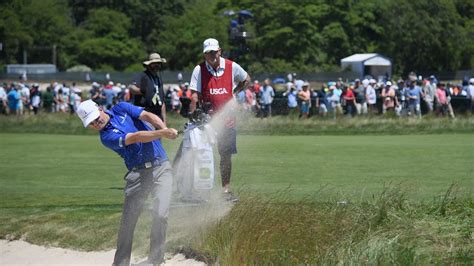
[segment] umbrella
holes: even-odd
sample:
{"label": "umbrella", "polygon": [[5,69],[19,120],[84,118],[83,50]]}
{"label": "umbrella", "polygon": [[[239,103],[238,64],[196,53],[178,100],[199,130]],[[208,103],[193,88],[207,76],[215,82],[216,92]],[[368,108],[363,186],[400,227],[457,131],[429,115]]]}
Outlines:
{"label": "umbrella", "polygon": [[253,15],[250,11],[246,10],[242,10],[238,12],[238,15],[244,18],[252,18],[253,16]]}
{"label": "umbrella", "polygon": [[275,78],[273,81],[274,84],[282,84],[286,83],[286,80],[284,78],[278,77],[280,78]]}

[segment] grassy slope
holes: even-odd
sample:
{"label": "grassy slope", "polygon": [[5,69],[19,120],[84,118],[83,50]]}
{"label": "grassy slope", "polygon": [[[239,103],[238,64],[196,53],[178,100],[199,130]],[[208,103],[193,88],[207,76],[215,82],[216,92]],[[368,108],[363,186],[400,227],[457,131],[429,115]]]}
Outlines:
{"label": "grassy slope", "polygon": [[[315,233],[325,235],[329,232],[337,232],[339,227],[325,227],[338,219],[357,235],[362,234],[357,243],[359,249],[374,248],[369,242],[391,243],[397,232],[420,232],[429,238],[440,233],[436,228],[448,228],[442,235],[443,250],[451,242],[457,245],[465,245],[455,233],[466,228],[465,220],[431,217],[421,219],[417,208],[414,214],[397,209],[384,215],[400,217],[385,223],[388,227],[374,228],[384,234],[359,232],[369,227],[362,222],[355,223],[349,222],[356,217],[364,221],[370,215],[377,217],[380,213],[377,206],[356,205],[344,216],[339,216],[337,209],[305,206],[305,201],[300,202],[303,196],[315,194],[315,201],[334,202],[343,198],[363,202],[372,195],[380,193],[385,182],[401,182],[411,201],[416,202],[428,200],[446,190],[452,182],[457,182],[461,191],[459,195],[472,199],[473,182],[471,175],[473,168],[471,163],[473,144],[472,135],[464,134],[449,135],[383,136],[239,136],[239,153],[234,160],[234,185],[240,189],[243,195],[243,204],[217,227],[219,231],[213,231],[202,240],[216,243],[215,238],[222,239],[220,232],[235,230],[237,236],[247,240],[249,235],[262,232],[256,224],[267,225],[267,213],[276,218],[270,221],[269,227],[282,226],[278,221],[292,218],[288,222],[293,225],[309,223],[314,227],[314,221],[320,219],[317,213],[328,213],[327,219],[320,229],[327,228],[327,233],[316,229]],[[15,238],[22,236],[31,242],[92,250],[111,248],[115,245],[115,236],[121,210],[124,167],[119,157],[101,146],[97,136],[44,135],[40,134],[0,134],[0,196],[0,237]],[[232,237],[218,245],[229,248],[223,251],[206,242],[200,246],[202,250],[213,249],[213,255],[224,258],[231,264],[235,254],[245,244]],[[295,213],[267,206],[259,200],[252,201],[251,196],[262,194],[273,196],[275,191],[283,192],[288,205]],[[273,253],[263,251],[250,259],[262,258],[253,262],[269,262],[292,263],[315,262],[314,258],[305,259],[298,256],[275,258]],[[273,238],[278,238],[277,248],[286,247],[285,241],[291,241],[284,226]],[[165,145],[170,152],[170,158],[174,155],[178,142],[166,141]],[[338,250],[344,260],[349,261],[352,250]],[[255,226],[255,230],[240,232],[233,226]],[[290,245],[296,247],[306,245],[304,238]],[[275,248],[271,237],[263,248]],[[386,254],[386,256],[406,256],[404,249],[400,254]],[[460,206],[462,212],[469,212],[473,201],[467,208]],[[348,240],[339,234],[341,246]],[[241,225],[231,224],[236,215]],[[137,233],[146,238],[146,229]],[[247,222],[239,217],[255,217]],[[325,256],[326,247],[317,251]],[[247,206],[255,206],[257,215]],[[406,252],[420,252],[415,248]],[[406,246],[401,242],[397,248]],[[403,225],[396,219],[403,219]],[[326,243],[312,243],[317,246]],[[296,253],[306,252],[304,248]],[[329,257],[328,261],[339,258]]]}

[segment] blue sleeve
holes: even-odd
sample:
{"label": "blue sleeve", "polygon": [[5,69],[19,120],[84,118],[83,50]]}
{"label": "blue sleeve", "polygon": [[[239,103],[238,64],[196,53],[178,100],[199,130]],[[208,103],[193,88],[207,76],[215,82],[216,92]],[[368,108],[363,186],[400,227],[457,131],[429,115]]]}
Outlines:
{"label": "blue sleeve", "polygon": [[122,113],[127,113],[131,117],[137,119],[138,119],[140,115],[143,111],[143,107],[139,107],[126,102],[120,102],[113,107],[115,112]]}
{"label": "blue sleeve", "polygon": [[103,145],[115,151],[117,151],[121,149],[124,149],[126,145],[125,144],[126,133],[120,132],[114,132],[110,131],[110,132],[103,133],[100,135],[101,141]]}

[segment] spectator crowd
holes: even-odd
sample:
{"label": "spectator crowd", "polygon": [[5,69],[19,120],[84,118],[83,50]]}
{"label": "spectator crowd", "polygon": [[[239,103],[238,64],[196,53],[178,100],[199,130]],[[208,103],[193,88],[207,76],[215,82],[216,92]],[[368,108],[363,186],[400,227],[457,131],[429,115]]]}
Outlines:
{"label": "spectator crowd", "polygon": [[[343,115],[348,117],[372,115],[384,115],[420,117],[424,114],[432,113],[438,116],[456,117],[452,104],[453,99],[462,100],[465,104],[465,111],[474,113],[474,78],[465,78],[461,84],[439,82],[434,75],[424,78],[411,72],[406,79],[378,81],[370,77],[361,80],[345,81],[341,79],[324,83],[314,88],[310,82],[297,79],[295,75],[289,74],[287,83],[279,85],[278,93],[270,78],[265,79],[262,84],[256,80],[244,90],[235,95],[236,101],[241,105],[243,110],[262,118],[270,117],[276,113],[307,119],[312,115],[335,118]],[[81,101],[91,99],[104,108],[109,109],[118,102],[133,102],[133,96],[129,86],[109,81],[102,84],[92,82],[89,89],[80,89],[74,82],[70,84],[53,82],[43,88],[37,83],[28,84],[20,82],[4,83],[0,85],[0,114],[22,115],[27,113],[36,114],[43,112],[51,113],[56,112],[69,113],[74,114]],[[179,114],[183,102],[192,97],[188,82],[182,83],[180,80],[178,85],[168,85],[166,92],[166,99],[167,109]],[[274,111],[276,98],[285,100],[285,107],[279,106],[279,112]]]}
{"label": "spectator crowd", "polygon": [[[296,114],[303,119],[308,118],[311,114],[323,117],[328,116],[335,118],[341,115],[349,117],[372,115],[384,115],[391,114],[400,117],[405,116],[420,117],[424,114],[432,113],[438,116],[444,116],[455,117],[455,110],[452,104],[453,100],[458,101],[458,109],[467,112],[474,112],[474,78],[465,78],[461,84],[439,82],[435,76],[424,78],[411,72],[406,79],[378,81],[370,77],[362,80],[344,81],[340,79],[323,84],[313,89],[308,81],[299,80],[290,74],[281,95],[286,98],[286,111],[281,113],[292,115]],[[252,111],[259,117],[267,117],[271,115],[272,105],[275,95],[274,89],[267,78],[264,86],[260,86],[258,81],[237,96],[238,102],[242,104],[244,109]]]}

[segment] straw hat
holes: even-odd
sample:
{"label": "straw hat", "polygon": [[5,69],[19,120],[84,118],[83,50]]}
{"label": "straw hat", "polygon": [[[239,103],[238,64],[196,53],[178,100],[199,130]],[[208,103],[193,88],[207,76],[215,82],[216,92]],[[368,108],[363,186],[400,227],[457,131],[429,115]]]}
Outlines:
{"label": "straw hat", "polygon": [[153,53],[149,55],[149,60],[143,62],[143,65],[147,66],[152,63],[166,63],[166,59],[161,57],[158,53]]}

